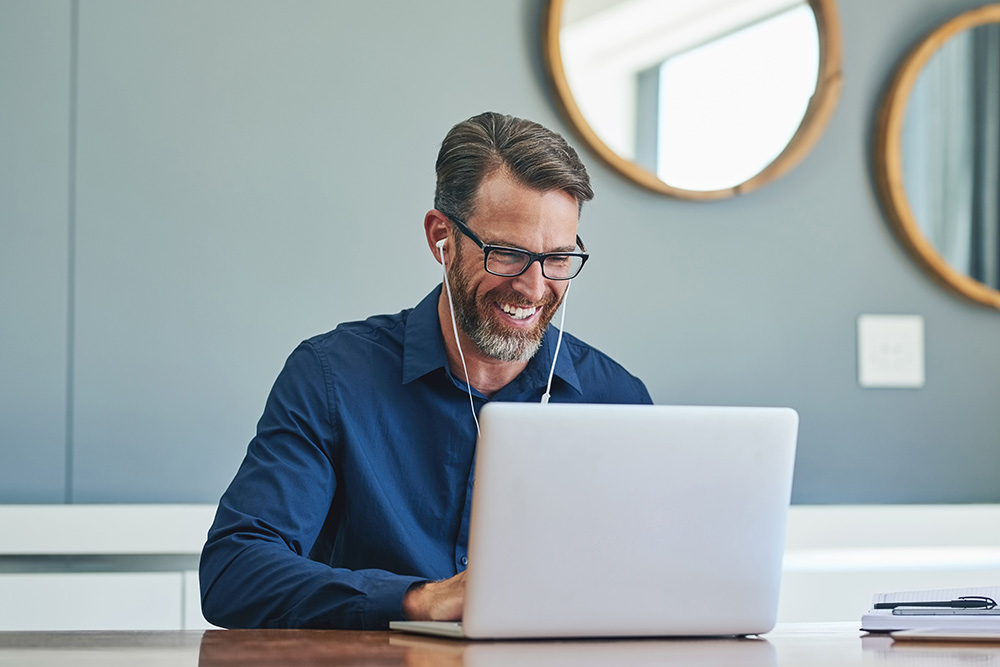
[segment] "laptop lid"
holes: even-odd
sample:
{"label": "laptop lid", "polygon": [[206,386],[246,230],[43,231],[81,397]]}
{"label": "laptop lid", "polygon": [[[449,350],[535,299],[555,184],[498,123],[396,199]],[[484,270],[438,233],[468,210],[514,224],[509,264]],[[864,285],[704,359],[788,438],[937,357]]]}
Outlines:
{"label": "laptop lid", "polygon": [[798,423],[796,412],[786,408],[764,408],[496,403],[486,404],[481,413],[470,534],[463,631],[470,638],[744,635],[767,632],[775,624]]}

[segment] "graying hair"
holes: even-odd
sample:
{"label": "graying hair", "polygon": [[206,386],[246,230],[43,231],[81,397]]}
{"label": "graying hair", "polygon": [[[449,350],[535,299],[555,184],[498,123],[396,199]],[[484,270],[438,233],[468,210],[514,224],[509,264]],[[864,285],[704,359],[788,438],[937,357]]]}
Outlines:
{"label": "graying hair", "polygon": [[594,196],[587,171],[575,150],[558,134],[535,122],[487,111],[454,126],[444,139],[436,163],[437,181],[434,204],[436,209],[448,215],[454,215],[466,220],[474,214],[476,194],[483,179],[500,169],[504,169],[520,183],[541,191],[563,190],[577,199],[578,210]]}

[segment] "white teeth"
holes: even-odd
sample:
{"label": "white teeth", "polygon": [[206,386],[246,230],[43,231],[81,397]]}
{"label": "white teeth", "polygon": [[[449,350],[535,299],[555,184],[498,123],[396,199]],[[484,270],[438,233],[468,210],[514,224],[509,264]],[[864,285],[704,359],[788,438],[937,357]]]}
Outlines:
{"label": "white teeth", "polygon": [[510,315],[515,319],[524,319],[533,315],[537,311],[536,307],[527,308],[511,306],[504,303],[501,307],[504,312]]}

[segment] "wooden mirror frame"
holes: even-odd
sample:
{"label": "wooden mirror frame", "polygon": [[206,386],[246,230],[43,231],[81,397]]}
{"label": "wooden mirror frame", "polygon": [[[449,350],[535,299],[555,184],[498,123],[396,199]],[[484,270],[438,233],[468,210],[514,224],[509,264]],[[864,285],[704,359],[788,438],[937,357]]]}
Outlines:
{"label": "wooden mirror frame", "polygon": [[920,265],[948,288],[973,301],[1000,309],[1000,291],[976,280],[952,267],[939,253],[922,231],[907,199],[903,181],[902,154],[902,132],[906,109],[916,80],[926,64],[944,43],[960,32],[986,24],[1000,22],[1000,5],[993,4],[966,12],[945,23],[931,33],[906,56],[889,87],[879,111],[874,141],[874,166],[878,189],[887,217],[902,243],[913,255]]}
{"label": "wooden mirror frame", "polygon": [[583,141],[607,164],[631,180],[654,191],[680,198],[692,200],[707,200],[720,199],[748,192],[782,176],[802,160],[819,139],[836,106],[842,85],[840,24],[834,0],[807,0],[816,18],[820,48],[817,86],[798,129],[784,149],[768,166],[751,178],[735,186],[717,190],[698,191],[673,187],[659,179],[653,172],[617,154],[593,130],[576,103],[566,77],[560,49],[560,29],[564,0],[548,0],[543,22],[543,51],[548,77],[560,110]]}

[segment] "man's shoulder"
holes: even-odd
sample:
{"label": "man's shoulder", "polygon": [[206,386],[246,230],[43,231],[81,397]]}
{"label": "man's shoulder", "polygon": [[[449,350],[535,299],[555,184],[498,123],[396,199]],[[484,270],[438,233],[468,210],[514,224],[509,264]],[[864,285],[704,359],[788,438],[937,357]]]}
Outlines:
{"label": "man's shoulder", "polygon": [[436,303],[440,287],[430,292],[424,299],[415,306],[390,314],[376,314],[361,320],[342,322],[332,330],[312,337],[302,342],[302,346],[311,347],[321,352],[337,349],[350,349],[355,346],[379,345],[394,349],[401,349],[405,340],[407,325],[412,324],[419,338],[429,327],[437,330],[437,316]]}
{"label": "man's shoulder", "polygon": [[590,396],[587,400],[617,402],[650,402],[649,395],[642,381],[626,369],[622,364],[592,345],[565,331],[562,344],[570,355],[585,393],[596,392],[601,395]]}
{"label": "man's shoulder", "polygon": [[374,315],[362,320],[343,322],[333,329],[306,339],[302,344],[323,352],[354,345],[383,344],[402,344],[407,318],[412,309],[407,309],[394,314],[382,314]]}
{"label": "man's shoulder", "polygon": [[581,361],[588,363],[603,364],[618,368],[624,371],[624,367],[598,348],[568,332],[563,332],[563,337],[562,344],[570,353],[574,361],[578,363]]}

